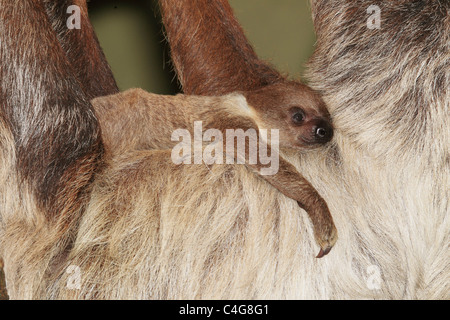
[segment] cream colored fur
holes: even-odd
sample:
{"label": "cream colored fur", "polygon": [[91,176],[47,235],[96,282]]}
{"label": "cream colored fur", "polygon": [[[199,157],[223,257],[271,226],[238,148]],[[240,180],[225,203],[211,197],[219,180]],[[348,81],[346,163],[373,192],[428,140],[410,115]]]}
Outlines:
{"label": "cream colored fur", "polygon": [[[332,252],[323,259],[313,258],[317,250],[307,215],[298,206],[241,165],[196,165],[174,166],[170,160],[170,151],[148,150],[134,151],[109,160],[105,170],[96,177],[89,204],[73,234],[74,244],[67,256],[54,267],[48,266],[48,260],[58,248],[59,235],[54,234],[23,186],[19,187],[13,170],[14,155],[10,133],[0,126],[0,254],[4,260],[8,289],[11,298],[172,299],[298,299],[356,299],[450,299],[449,143],[450,139],[449,93],[437,94],[433,89],[433,74],[427,72],[449,60],[448,54],[435,58],[428,54],[421,66],[416,64],[379,97],[363,96],[376,79],[368,77],[326,92],[328,79],[321,78],[321,68],[311,70],[312,85],[323,92],[336,128],[333,145],[325,150],[285,155],[314,186],[328,203],[340,236]],[[395,106],[408,113],[409,107],[424,102],[412,99],[402,101],[411,84],[421,77],[428,79],[423,85],[427,118],[407,118],[390,132],[386,128]],[[383,74],[396,67],[386,62],[382,66],[374,64],[373,74]],[[79,273],[68,273],[69,266],[77,266]],[[80,286],[72,286],[75,277],[80,280]],[[448,91],[448,73],[444,83]],[[327,47],[319,42],[319,49]]]}

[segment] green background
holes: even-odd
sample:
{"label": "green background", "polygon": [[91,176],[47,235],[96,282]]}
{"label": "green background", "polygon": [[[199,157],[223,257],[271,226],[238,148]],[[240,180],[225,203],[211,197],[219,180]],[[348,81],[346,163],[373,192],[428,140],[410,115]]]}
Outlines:
{"label": "green background", "polygon": [[[162,27],[157,2],[153,0],[94,0],[89,3],[89,14],[105,54],[121,90],[137,87],[156,93],[169,94],[178,92],[180,89],[170,64],[168,46],[162,34]],[[279,70],[292,78],[299,78],[302,74],[305,64],[313,49],[315,39],[312,25],[309,0],[229,0],[239,21],[243,27],[248,38],[259,56],[273,65]]]}

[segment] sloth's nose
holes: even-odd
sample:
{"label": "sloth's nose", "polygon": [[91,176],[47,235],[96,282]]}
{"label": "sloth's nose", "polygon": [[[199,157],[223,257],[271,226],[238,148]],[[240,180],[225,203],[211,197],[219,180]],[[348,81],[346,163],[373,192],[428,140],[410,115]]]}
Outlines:
{"label": "sloth's nose", "polygon": [[314,133],[314,139],[319,143],[325,143],[330,141],[333,136],[333,129],[331,125],[328,121],[322,120],[318,120],[312,129]]}

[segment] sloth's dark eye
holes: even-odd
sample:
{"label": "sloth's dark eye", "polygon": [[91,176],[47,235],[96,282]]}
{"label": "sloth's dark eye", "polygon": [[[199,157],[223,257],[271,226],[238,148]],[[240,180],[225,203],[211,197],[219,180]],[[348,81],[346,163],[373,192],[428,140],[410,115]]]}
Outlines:
{"label": "sloth's dark eye", "polygon": [[303,112],[299,110],[292,114],[292,118],[293,122],[297,124],[301,124],[304,120],[305,116]]}

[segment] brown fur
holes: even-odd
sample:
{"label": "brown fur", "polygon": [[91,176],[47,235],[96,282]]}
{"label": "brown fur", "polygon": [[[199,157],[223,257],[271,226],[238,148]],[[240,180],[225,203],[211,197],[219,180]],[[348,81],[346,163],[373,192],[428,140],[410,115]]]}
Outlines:
{"label": "brown fur", "polygon": [[[9,172],[2,178],[16,185],[17,194],[6,191],[1,195],[11,198],[7,201],[17,202],[14,206],[23,206],[29,209],[20,210],[11,208],[16,214],[16,224],[26,217],[32,221],[47,221],[47,227],[35,232],[39,234],[50,227],[47,241],[53,241],[56,249],[50,253],[47,248],[36,247],[36,254],[29,257],[41,256],[41,263],[48,264],[46,273],[52,272],[54,263],[48,261],[62,259],[71,246],[73,229],[77,224],[80,211],[82,211],[94,172],[99,170],[99,161],[104,150],[99,133],[99,127],[88,99],[101,94],[110,94],[118,91],[111,73],[102,72],[108,68],[91,27],[78,41],[89,39],[90,47],[85,49],[77,43],[70,44],[72,34],[77,39],[76,32],[64,29],[66,1],[47,1],[27,0],[18,5],[9,1],[1,1],[2,34],[0,72],[2,87],[0,98],[0,114],[3,120],[2,129],[5,135],[12,135],[14,150],[10,155]],[[74,59],[80,59],[84,50],[91,55],[88,65],[82,57],[83,65],[77,65]],[[23,217],[18,213],[27,211],[33,214]],[[86,9],[86,1],[79,1],[79,5]],[[18,250],[14,254],[18,256],[28,253]],[[91,73],[93,64],[98,74]],[[101,74],[100,85],[95,77]],[[22,244],[35,240],[30,233],[30,239]],[[77,78],[89,75],[88,80]],[[56,33],[52,25],[61,31]]]}
{"label": "brown fur", "polygon": [[[185,94],[210,95],[219,95],[235,91],[250,91],[268,85],[287,81],[278,72],[259,59],[245,37],[243,30],[233,15],[232,9],[227,1],[213,1],[203,0],[193,1],[159,0],[160,6],[166,34],[172,54],[172,59]],[[200,45],[204,41],[209,44],[204,46]]]}
{"label": "brown fur", "polygon": [[[119,92],[118,88],[103,52],[100,47],[92,26],[89,20],[86,0],[41,0],[45,5],[47,15],[57,35],[58,41],[65,53],[73,68],[74,73],[85,93],[89,99]],[[66,21],[69,15],[66,11],[70,5],[77,5],[81,10],[81,29],[75,29],[71,30],[67,28]]]}
{"label": "brown fur", "polygon": [[7,293],[5,280],[3,268],[3,262],[4,261],[0,260],[0,300],[6,300],[8,299],[8,295]]}
{"label": "brown fur", "polygon": [[[112,157],[117,157],[130,150],[167,149],[173,148],[176,144],[171,138],[171,134],[177,129],[188,129],[194,136],[194,121],[204,121],[203,132],[209,129],[219,129],[223,136],[223,150],[226,151],[226,129],[241,129],[245,131],[249,129],[275,129],[280,130],[280,146],[287,148],[303,149],[307,146],[317,145],[327,142],[332,136],[331,132],[326,140],[315,138],[311,123],[322,122],[326,124],[326,130],[332,131],[329,121],[329,116],[320,98],[307,88],[297,86],[297,94],[301,99],[287,102],[277,99],[277,88],[270,89],[276,97],[261,105],[265,108],[255,108],[248,105],[243,96],[234,94],[220,97],[208,97],[179,95],[175,96],[164,96],[148,93],[143,90],[135,89],[111,96],[96,98],[92,103],[98,115],[106,147]],[[329,252],[337,240],[337,232],[327,205],[311,184],[284,158],[279,157],[279,168],[275,174],[261,176],[285,195],[297,201],[307,212],[313,224],[315,238],[321,249],[318,258]],[[247,165],[258,175],[265,166],[259,160],[255,163],[249,163],[250,148],[246,148],[242,157]],[[291,112],[292,107],[300,110],[300,105],[304,105],[304,123],[293,123]],[[237,158],[239,153],[235,144],[232,157]],[[272,154],[277,151],[268,145],[268,153]],[[256,141],[248,141],[258,143],[260,137],[255,135]]]}
{"label": "brown fur", "polygon": [[[294,200],[286,197],[243,166],[176,166],[169,161],[170,150],[138,150],[108,160],[92,181],[86,209],[78,214],[78,223],[61,235],[59,224],[49,224],[39,204],[39,195],[32,187],[19,183],[25,171],[15,164],[20,155],[10,119],[13,115],[4,111],[5,101],[21,90],[31,97],[57,89],[54,84],[45,87],[27,86],[13,80],[19,69],[5,79],[5,62],[21,55],[13,48],[2,49],[1,72],[2,81],[0,123],[0,254],[4,261],[8,290],[11,298],[173,298],[273,298],[388,298],[449,299],[449,257],[448,180],[450,169],[448,146],[450,134],[448,79],[449,6],[447,1],[379,1],[382,14],[381,30],[366,29],[368,0],[341,0],[333,2],[317,0],[311,3],[318,40],[309,73],[312,86],[323,94],[335,126],[335,135],[330,146],[305,153],[287,152],[282,155],[298,168],[326,200],[333,214],[341,238],[327,259],[313,259],[312,229]],[[252,91],[276,82],[280,78],[253,54],[225,1],[212,0],[183,3],[198,6],[184,12],[179,0],[172,3],[181,11],[164,17],[176,67],[187,92],[193,94],[223,94],[233,91]],[[66,272],[72,264],[81,271],[79,289],[68,286],[73,275]],[[188,40],[176,48],[170,25]],[[5,4],[0,5],[2,33],[5,25]],[[40,31],[26,37],[37,37],[47,30],[38,19]],[[86,111],[82,104],[76,111],[85,116]],[[65,137],[70,128],[55,132]],[[19,21],[31,11],[14,16]],[[11,92],[4,89],[15,84]]]}

